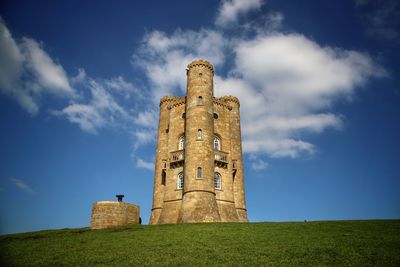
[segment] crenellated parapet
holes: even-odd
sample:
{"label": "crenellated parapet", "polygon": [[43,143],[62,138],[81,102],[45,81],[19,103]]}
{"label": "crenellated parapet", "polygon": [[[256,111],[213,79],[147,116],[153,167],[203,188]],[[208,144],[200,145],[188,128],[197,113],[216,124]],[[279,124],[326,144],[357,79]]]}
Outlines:
{"label": "crenellated parapet", "polygon": [[205,67],[209,69],[214,73],[214,69],[212,64],[205,60],[196,60],[192,62],[188,65],[189,70],[190,69],[194,67]]}
{"label": "crenellated parapet", "polygon": [[213,99],[213,103],[216,105],[217,105],[227,108],[229,110],[233,109],[232,108],[231,106],[226,103],[227,102],[222,99],[223,98],[218,98],[214,97]]}
{"label": "crenellated parapet", "polygon": [[169,103],[181,100],[182,99],[181,97],[173,96],[165,96],[161,98],[160,101],[160,106],[166,103]]}
{"label": "crenellated parapet", "polygon": [[225,96],[220,98],[221,101],[228,102],[228,103],[231,102],[235,103],[239,106],[237,107],[240,107],[240,102],[238,98],[234,96],[228,95],[230,96]]}
{"label": "crenellated parapet", "polygon": [[168,105],[168,109],[171,109],[185,104],[186,102],[186,98],[184,97],[180,98],[175,100],[176,101],[171,102],[169,106]]}

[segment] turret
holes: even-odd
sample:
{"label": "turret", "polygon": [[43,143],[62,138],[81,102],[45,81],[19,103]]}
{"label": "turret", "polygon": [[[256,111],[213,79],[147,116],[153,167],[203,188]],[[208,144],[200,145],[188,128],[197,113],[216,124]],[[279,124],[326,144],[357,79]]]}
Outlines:
{"label": "turret", "polygon": [[191,222],[209,222],[220,221],[215,195],[214,182],[214,149],[213,145],[214,133],[213,110],[213,82],[214,70],[212,64],[206,61],[200,60],[196,60],[189,64],[187,68],[187,95],[186,102],[185,141],[184,186],[182,204],[179,221],[184,223]]}
{"label": "turret", "polygon": [[240,103],[238,98],[233,96],[226,96],[221,98],[232,108],[230,112],[230,128],[231,150],[231,154],[233,174],[233,189],[235,204],[236,212],[237,212],[239,221],[244,222],[248,222],[247,212],[246,207],[245,199],[244,180],[243,168],[242,147],[241,137],[240,116]]}
{"label": "turret", "polygon": [[153,200],[152,211],[149,223],[152,224],[157,224],[159,220],[163,207],[164,196],[164,192],[166,181],[166,171],[168,155],[168,128],[169,114],[168,105],[177,98],[176,97],[170,96],[164,96],[160,101],[160,107],[157,146],[156,151],[155,174],[154,173]]}

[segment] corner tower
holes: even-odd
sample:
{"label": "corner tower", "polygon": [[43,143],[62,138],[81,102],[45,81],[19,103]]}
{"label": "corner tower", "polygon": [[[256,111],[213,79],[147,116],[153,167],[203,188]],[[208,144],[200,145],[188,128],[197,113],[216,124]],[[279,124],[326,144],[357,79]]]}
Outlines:
{"label": "corner tower", "polygon": [[150,224],[171,223],[216,222],[220,221],[235,222],[248,222],[245,203],[244,182],[240,126],[239,101],[236,97],[230,96],[215,98],[213,85],[214,69],[211,63],[204,60],[195,60],[186,68],[187,82],[186,97],[165,96],[160,100],[160,112],[154,182],[153,205]]}

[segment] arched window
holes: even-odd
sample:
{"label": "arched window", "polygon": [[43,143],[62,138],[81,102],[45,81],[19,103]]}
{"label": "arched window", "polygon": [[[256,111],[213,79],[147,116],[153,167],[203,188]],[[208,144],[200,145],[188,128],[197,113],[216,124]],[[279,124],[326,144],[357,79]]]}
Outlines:
{"label": "arched window", "polygon": [[200,129],[198,129],[198,132],[197,139],[200,140],[202,139],[202,130]]}
{"label": "arched window", "polygon": [[183,189],[184,185],[184,176],[182,172],[178,174],[177,185],[177,189]]}
{"label": "arched window", "polygon": [[221,142],[219,138],[220,137],[215,136],[214,139],[214,149],[217,150],[221,150]]}
{"label": "arched window", "polygon": [[202,169],[203,168],[199,167],[197,169],[197,178],[202,178]]}
{"label": "arched window", "polygon": [[182,135],[179,139],[178,150],[183,150],[185,146],[185,137],[183,136]]}
{"label": "arched window", "polygon": [[217,189],[221,190],[222,186],[221,188],[221,174],[217,172],[214,175],[214,181],[215,189]]}
{"label": "arched window", "polygon": [[197,100],[197,104],[200,105],[204,104],[203,103],[203,99],[202,96],[199,96]]}

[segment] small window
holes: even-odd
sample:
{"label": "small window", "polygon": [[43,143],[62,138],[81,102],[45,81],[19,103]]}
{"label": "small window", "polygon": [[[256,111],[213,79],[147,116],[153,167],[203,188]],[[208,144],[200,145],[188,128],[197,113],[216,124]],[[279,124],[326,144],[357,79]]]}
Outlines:
{"label": "small window", "polygon": [[213,115],[214,119],[218,119],[218,114],[217,113],[213,113]]}
{"label": "small window", "polygon": [[165,170],[162,171],[161,180],[161,184],[164,185],[166,184],[166,174]]}
{"label": "small window", "polygon": [[221,150],[221,143],[220,139],[216,136],[214,138],[214,149],[217,150]]}
{"label": "small window", "polygon": [[198,129],[197,139],[200,140],[202,139],[202,130],[200,129]]}
{"label": "small window", "polygon": [[178,174],[177,187],[177,189],[183,189],[184,185],[184,176],[182,172]]}
{"label": "small window", "polygon": [[182,135],[179,139],[178,150],[183,150],[185,146],[185,137],[183,136]]}
{"label": "small window", "polygon": [[199,167],[197,169],[197,178],[202,178],[202,169],[203,168]]}
{"label": "small window", "polygon": [[167,164],[166,160],[163,160],[162,163],[162,169],[166,169],[167,168]]}
{"label": "small window", "polygon": [[186,113],[183,113],[182,115],[182,119],[185,119],[186,117]]}
{"label": "small window", "polygon": [[217,189],[221,190],[222,186],[221,185],[221,174],[217,172],[214,175],[214,181],[215,189]]}
{"label": "small window", "polygon": [[203,100],[202,96],[199,96],[197,102],[198,105],[202,105],[203,104]]}

